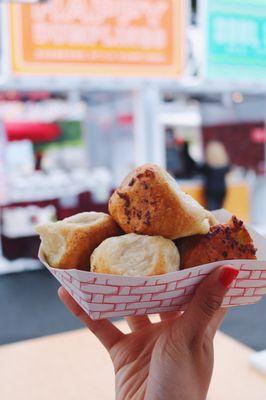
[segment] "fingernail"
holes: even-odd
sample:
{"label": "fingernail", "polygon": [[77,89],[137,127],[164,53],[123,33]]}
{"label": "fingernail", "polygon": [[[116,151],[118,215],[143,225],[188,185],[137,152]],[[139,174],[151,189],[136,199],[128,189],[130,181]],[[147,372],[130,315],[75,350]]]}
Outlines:
{"label": "fingernail", "polygon": [[232,283],[237,276],[238,276],[239,270],[237,270],[230,266],[225,266],[227,267],[224,267],[220,275],[220,281],[222,285],[226,288],[229,288]]}

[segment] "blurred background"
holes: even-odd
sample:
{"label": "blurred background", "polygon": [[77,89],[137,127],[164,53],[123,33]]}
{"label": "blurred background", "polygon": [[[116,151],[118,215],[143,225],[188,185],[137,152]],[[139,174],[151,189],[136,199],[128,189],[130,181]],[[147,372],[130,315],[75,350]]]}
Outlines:
{"label": "blurred background", "polygon": [[[266,0],[96,0],[0,1],[0,210],[1,214],[0,237],[0,345],[78,328],[80,324],[59,303],[56,293],[57,283],[37,260],[39,241],[34,229],[36,224],[67,217],[75,213],[93,210],[106,212],[109,195],[131,169],[146,162],[156,163],[168,169],[183,189],[204,205],[212,209],[223,207],[245,220],[266,238]],[[256,350],[265,349],[266,300],[256,305],[232,310],[221,329]],[[214,187],[208,171],[217,170]]]}

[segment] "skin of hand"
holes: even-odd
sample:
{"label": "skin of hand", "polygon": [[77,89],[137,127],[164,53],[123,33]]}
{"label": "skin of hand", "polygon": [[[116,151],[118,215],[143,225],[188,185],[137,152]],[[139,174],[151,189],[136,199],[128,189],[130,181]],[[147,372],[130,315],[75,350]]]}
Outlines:
{"label": "skin of hand", "polygon": [[212,373],[214,360],[213,343],[214,336],[226,313],[226,309],[220,309],[223,299],[231,284],[237,276],[239,271],[230,266],[223,266],[208,275],[200,285],[184,313],[175,312],[160,314],[161,323],[151,323],[148,316],[127,317],[127,322],[131,330],[131,334],[124,334],[108,319],[93,321],[68,293],[63,287],[59,288],[59,297],[69,310],[81,320],[98,338],[108,351],[114,365],[116,381],[116,400],[205,400],[207,395]]}

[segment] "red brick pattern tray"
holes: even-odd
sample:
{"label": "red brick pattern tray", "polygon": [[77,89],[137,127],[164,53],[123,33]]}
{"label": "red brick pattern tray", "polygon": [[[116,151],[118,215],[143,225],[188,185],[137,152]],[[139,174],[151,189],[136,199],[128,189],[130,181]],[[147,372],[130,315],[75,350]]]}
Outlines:
{"label": "red brick pattern tray", "polygon": [[[39,258],[50,271],[88,314],[92,319],[96,319],[134,315],[140,315],[180,310],[184,310],[194,294],[197,287],[204,278],[213,270],[225,263],[219,262],[203,265],[189,269],[158,276],[146,277],[131,277],[100,274],[72,269],[68,270],[61,270],[52,268],[46,263],[44,254],[40,248]],[[257,303],[266,293],[266,239],[248,227],[250,233],[258,250],[258,260],[227,260],[226,264],[233,265],[240,270],[238,277],[233,282],[223,302],[223,307],[229,307]],[[221,223],[226,222],[231,216],[226,210],[216,211],[216,216]]]}

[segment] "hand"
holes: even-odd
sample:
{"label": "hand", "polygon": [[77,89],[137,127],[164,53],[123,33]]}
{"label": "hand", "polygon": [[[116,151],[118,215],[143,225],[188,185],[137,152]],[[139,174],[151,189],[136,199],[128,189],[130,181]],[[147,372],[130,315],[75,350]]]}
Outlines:
{"label": "hand", "polygon": [[116,400],[205,400],[210,383],[213,367],[213,338],[225,315],[226,311],[220,308],[224,297],[230,285],[239,272],[228,265],[219,268],[209,275],[199,287],[192,301],[184,313],[165,313],[160,315],[161,322],[152,324],[147,316],[128,317],[127,321],[132,333],[124,334],[108,320],[92,321],[63,287],[59,288],[59,297],[69,309],[73,313],[94,333],[109,352],[114,366],[116,378]]}

